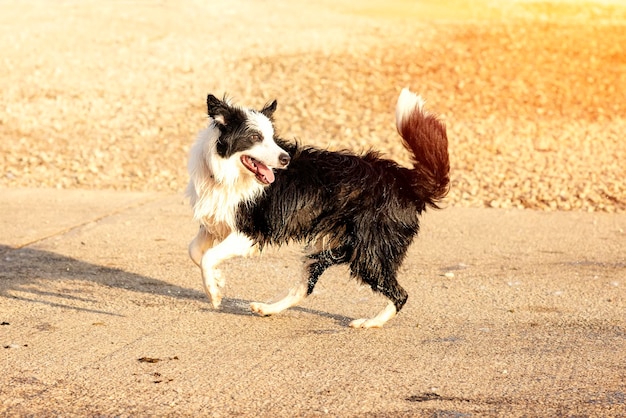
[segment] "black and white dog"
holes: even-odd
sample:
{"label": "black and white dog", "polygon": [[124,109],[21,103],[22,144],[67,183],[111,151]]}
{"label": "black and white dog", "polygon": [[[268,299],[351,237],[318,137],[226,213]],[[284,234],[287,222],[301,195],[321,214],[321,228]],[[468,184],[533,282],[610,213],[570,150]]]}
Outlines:
{"label": "black and white dog", "polygon": [[418,215],[429,206],[434,207],[447,194],[449,179],[448,145],[445,126],[433,115],[424,110],[422,98],[404,88],[399,97],[396,108],[396,124],[405,146],[412,155],[413,169],[405,168],[373,151],[360,156],[347,152],[334,152],[287,142],[275,136],[272,117],[277,105],[274,100],[259,111],[236,106],[209,94],[207,101],[210,124],[199,135],[190,152],[189,165],[190,180],[187,191],[201,230],[189,246],[190,257],[201,269],[204,289],[216,309],[221,303],[224,281],[217,266],[230,257],[250,255],[271,244],[279,245],[294,241],[308,244],[302,277],[284,298],[274,303],[251,303],[251,310],[263,316],[275,314],[295,305],[310,294],[322,273],[331,265],[348,264],[351,275],[389,299],[388,305],[374,317],[354,320],[349,326],[362,328],[381,327],[398,313],[409,297],[397,281],[397,272],[419,227]]}

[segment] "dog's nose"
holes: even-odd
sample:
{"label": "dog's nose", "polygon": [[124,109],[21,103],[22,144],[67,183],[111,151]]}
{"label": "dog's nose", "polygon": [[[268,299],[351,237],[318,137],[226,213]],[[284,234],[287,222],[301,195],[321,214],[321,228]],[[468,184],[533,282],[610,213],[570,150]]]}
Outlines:
{"label": "dog's nose", "polygon": [[287,167],[290,162],[290,156],[287,154],[281,154],[279,157],[279,161],[282,166],[283,167]]}

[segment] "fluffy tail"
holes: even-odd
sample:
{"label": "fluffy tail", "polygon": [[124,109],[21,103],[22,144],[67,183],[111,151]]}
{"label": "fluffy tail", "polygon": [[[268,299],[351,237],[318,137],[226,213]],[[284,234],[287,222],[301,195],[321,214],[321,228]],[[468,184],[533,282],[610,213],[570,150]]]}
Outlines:
{"label": "fluffy tail", "polygon": [[445,125],[434,116],[423,109],[424,99],[405,88],[401,93],[398,99],[396,109],[396,122],[398,131],[402,137],[404,146],[412,153],[413,169],[413,181],[414,189],[425,203],[433,207],[438,208],[437,202],[447,195],[449,182],[449,168],[448,143]]}

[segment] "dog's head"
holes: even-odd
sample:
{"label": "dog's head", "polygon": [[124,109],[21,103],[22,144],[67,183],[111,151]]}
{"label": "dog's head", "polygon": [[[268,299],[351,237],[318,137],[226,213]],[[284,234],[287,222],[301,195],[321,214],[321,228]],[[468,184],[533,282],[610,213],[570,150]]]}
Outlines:
{"label": "dog's head", "polygon": [[212,95],[208,95],[207,100],[208,115],[212,118],[214,124],[220,133],[215,146],[215,150],[219,158],[233,161],[244,175],[252,175],[261,183],[265,185],[272,183],[275,177],[272,169],[283,169],[287,167],[290,161],[290,155],[275,143],[274,136],[274,130],[272,116],[278,104],[275,100],[268,104],[259,111],[230,105],[227,101],[218,99]]}

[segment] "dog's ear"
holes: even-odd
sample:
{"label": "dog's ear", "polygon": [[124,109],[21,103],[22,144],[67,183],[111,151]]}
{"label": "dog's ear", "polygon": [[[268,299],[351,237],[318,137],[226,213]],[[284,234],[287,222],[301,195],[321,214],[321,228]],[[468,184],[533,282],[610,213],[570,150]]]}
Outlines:
{"label": "dog's ear", "polygon": [[270,119],[272,119],[273,114],[275,111],[277,107],[277,102],[278,101],[274,100],[270,103],[266,104],[262,110],[261,109],[261,113]]}
{"label": "dog's ear", "polygon": [[207,111],[208,115],[212,118],[218,123],[222,125],[227,125],[227,117],[230,112],[230,108],[226,102],[218,99],[218,98],[211,94],[207,95]]}

